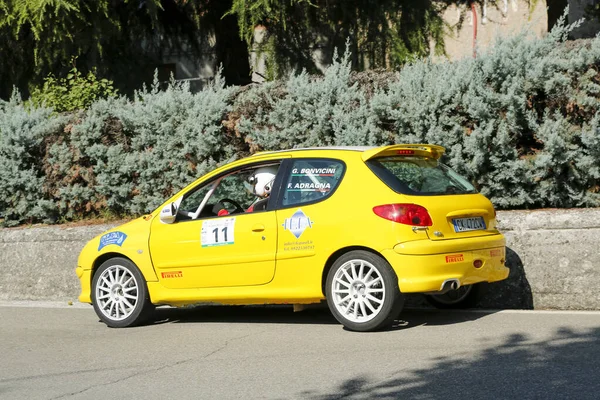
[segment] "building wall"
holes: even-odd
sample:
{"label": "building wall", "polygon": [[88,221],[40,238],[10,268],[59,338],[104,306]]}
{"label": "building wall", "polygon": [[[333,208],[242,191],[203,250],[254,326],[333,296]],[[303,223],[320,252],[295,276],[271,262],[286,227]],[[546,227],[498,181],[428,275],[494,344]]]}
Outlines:
{"label": "building wall", "polygon": [[476,27],[476,46],[478,51],[482,51],[491,46],[499,36],[511,36],[525,30],[535,37],[541,37],[548,32],[548,21],[546,0],[538,0],[534,3],[524,0],[499,0],[496,5],[487,3],[482,6],[475,6],[475,17],[470,7],[463,3],[449,7],[444,14],[444,19],[451,26],[445,41],[446,57],[433,57],[437,60],[443,59],[456,60],[468,56],[473,56],[474,48],[474,32]]}

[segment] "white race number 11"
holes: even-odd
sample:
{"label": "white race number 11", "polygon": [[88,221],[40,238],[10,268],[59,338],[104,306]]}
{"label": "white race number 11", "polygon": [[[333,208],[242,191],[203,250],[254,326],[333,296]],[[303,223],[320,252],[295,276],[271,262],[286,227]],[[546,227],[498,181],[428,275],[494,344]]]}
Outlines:
{"label": "white race number 11", "polygon": [[235,217],[231,218],[225,218],[221,219],[204,221],[202,225],[201,234],[201,246],[206,247],[228,245],[234,244],[234,235]]}

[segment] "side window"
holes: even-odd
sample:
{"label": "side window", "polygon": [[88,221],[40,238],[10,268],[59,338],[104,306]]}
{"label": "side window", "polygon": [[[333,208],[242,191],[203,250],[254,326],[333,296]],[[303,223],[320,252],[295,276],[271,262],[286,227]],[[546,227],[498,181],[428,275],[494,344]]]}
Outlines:
{"label": "side window", "polygon": [[178,209],[178,219],[181,220],[191,219],[186,217],[190,217],[197,211],[199,207],[202,203],[204,199],[214,186],[214,182],[211,183],[202,186],[187,194],[182,201]]}
{"label": "side window", "polygon": [[230,203],[225,205],[231,205],[232,202],[237,203],[241,208],[245,209],[249,207],[256,198],[256,196],[249,192],[245,185],[245,183],[249,181],[253,173],[251,170],[245,170],[224,177],[214,191],[209,202],[213,204],[220,201],[224,203]]}
{"label": "side window", "polygon": [[326,159],[299,159],[293,160],[290,174],[284,182],[282,203],[282,207],[315,202],[323,199],[329,196],[335,189],[341,180],[344,170],[344,165],[341,161]]}
{"label": "side window", "polygon": [[248,167],[234,171],[201,186],[184,196],[178,211],[178,220],[185,220],[223,216],[233,214],[260,211],[264,210],[268,201],[275,177],[278,171],[279,163],[267,165]]}

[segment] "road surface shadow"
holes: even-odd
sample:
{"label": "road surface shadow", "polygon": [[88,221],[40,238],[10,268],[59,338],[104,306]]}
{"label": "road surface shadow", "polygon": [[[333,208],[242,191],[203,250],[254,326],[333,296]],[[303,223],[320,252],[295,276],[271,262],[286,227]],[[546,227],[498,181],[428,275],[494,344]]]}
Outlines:
{"label": "road surface shadow", "polygon": [[382,377],[361,375],[348,379],[331,392],[306,391],[292,398],[323,400],[346,399],[356,400],[371,399],[426,399],[430,400],[459,399],[598,399],[600,391],[600,328],[576,330],[568,326],[557,330],[549,340],[534,340],[525,333],[516,333],[506,337],[503,343],[498,346],[493,346],[473,354],[436,359],[434,364],[424,368],[411,368],[410,364],[399,359],[398,370],[395,376]]}
{"label": "road surface shadow", "polygon": [[533,297],[530,285],[528,281],[523,263],[518,253],[509,247],[506,247],[506,266],[511,270],[508,278],[499,282],[491,283],[486,294],[481,300],[479,306],[484,308],[507,309],[533,309]]}
{"label": "road surface shadow", "polygon": [[[295,313],[291,305],[243,306],[201,305],[200,306],[181,308],[157,308],[154,316],[151,320],[150,325],[168,323],[236,323],[297,324],[340,325],[325,305],[312,305],[307,309]],[[448,310],[433,310],[414,308],[404,310],[389,330],[409,329],[413,327],[426,325],[435,326],[458,324],[479,319],[491,314],[496,311],[476,312],[471,312]]]}
{"label": "road surface shadow", "polygon": [[217,305],[200,305],[198,306],[179,308],[158,308],[155,312],[154,324],[167,323],[261,323],[284,324],[336,324],[337,322],[328,310],[319,306],[310,308],[299,312],[294,312],[292,305],[273,305],[241,306]]}

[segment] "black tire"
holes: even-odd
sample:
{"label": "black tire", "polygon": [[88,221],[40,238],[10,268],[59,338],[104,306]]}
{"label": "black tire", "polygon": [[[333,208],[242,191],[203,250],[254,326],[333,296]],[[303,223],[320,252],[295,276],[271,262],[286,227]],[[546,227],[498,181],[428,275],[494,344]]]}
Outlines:
{"label": "black tire", "polygon": [[[326,283],[326,296],[329,309],[337,320],[349,330],[361,332],[375,331],[391,326],[394,320],[400,313],[404,304],[404,299],[399,289],[397,276],[387,261],[380,256],[363,250],[356,250],[344,254],[335,261],[328,273]],[[369,279],[377,275],[379,278]],[[343,292],[348,288],[348,293]]]}
{"label": "black tire", "polygon": [[136,265],[126,258],[116,257],[103,262],[95,272],[92,279],[92,301],[94,309],[99,318],[108,326],[114,328],[120,328],[129,327],[141,324],[147,320],[154,308],[150,301],[146,281]]}
{"label": "black tire", "polygon": [[471,285],[462,286],[456,290],[453,290],[441,295],[425,295],[426,300],[435,307],[441,309],[463,309],[475,307],[480,301],[487,291],[488,284],[487,282],[483,282]]}

